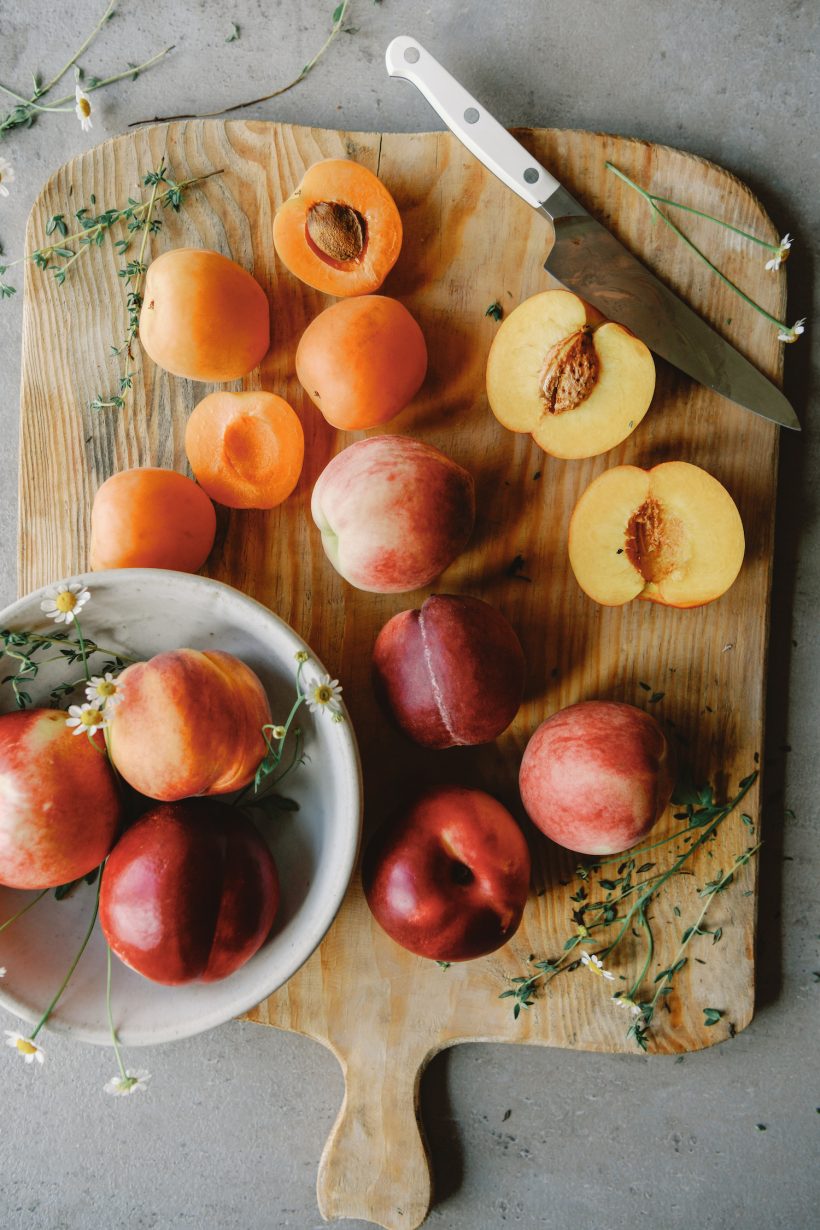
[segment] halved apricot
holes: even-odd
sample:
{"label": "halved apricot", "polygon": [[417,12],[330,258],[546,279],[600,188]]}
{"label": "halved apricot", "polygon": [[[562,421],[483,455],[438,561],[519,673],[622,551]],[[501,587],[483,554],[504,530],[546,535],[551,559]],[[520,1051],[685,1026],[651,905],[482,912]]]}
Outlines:
{"label": "halved apricot", "polygon": [[569,559],[578,583],[591,598],[602,605],[621,605],[636,597],[679,608],[701,606],[721,596],[733,584],[742,564],[745,547],[743,527],[736,505],[722,484],[702,468],[685,462],[664,462],[648,471],[632,466],[618,466],[604,472],[589,485],[575,507],[569,526]]}
{"label": "halved apricot", "polygon": [[249,272],[229,258],[210,250],[177,248],[161,254],[148,267],[139,322],[139,335],[146,352],[157,365],[175,375],[199,381],[223,382],[241,378],[259,364],[269,348],[270,340],[268,300],[262,288]]}
{"label": "halved apricot", "polygon": [[515,432],[529,432],[546,453],[562,458],[586,458],[606,452],[625,439],[643,418],[650,404],[655,386],[655,366],[650,350],[626,328],[608,320],[594,307],[567,290],[551,290],[534,295],[516,307],[499,328],[490,351],[487,368],[487,394],[492,411],[502,424]]}
{"label": "halved apricot", "polygon": [[265,391],[225,392],[208,394],[195,408],[186,424],[185,445],[190,465],[203,490],[215,501],[228,507],[266,509],[276,506],[289,496],[297,484],[302,468],[304,453],[304,436],[300,421],[294,410],[283,398]]}
{"label": "halved apricot", "polygon": [[343,300],[328,307],[310,323],[300,339],[295,358],[297,376],[308,395],[329,423],[340,429],[351,430],[374,427],[392,419],[408,404],[423,383],[427,366],[427,349],[421,329],[409,311],[398,301],[385,296],[373,295]]}
{"label": "halved apricot", "polygon": [[352,160],[326,159],[313,164],[306,172],[301,183],[276,212],[273,227],[273,240],[278,255],[289,270],[302,281],[320,291],[340,297],[368,294],[378,289],[397,260],[402,243],[402,226],[399,213],[392,196],[373,172]]}
{"label": "halved apricot", "polygon": [[202,566],[212,549],[216,530],[216,514],[212,503],[203,489],[186,476],[175,471],[152,467],[138,467],[118,472],[104,482],[94,497],[91,518],[90,566],[92,570],[115,568],[147,567],[194,572]]}

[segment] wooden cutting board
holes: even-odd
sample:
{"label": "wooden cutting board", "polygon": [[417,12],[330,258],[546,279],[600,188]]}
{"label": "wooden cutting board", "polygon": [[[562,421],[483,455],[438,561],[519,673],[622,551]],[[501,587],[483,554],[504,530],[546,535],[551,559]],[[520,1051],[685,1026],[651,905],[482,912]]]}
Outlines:
{"label": "wooden cutting board", "polygon": [[[551,237],[546,223],[490,175],[448,134],[391,135],[345,133],[258,122],[196,121],[149,128],[106,142],[58,170],[35,204],[27,235],[30,249],[42,244],[48,216],[73,213],[95,193],[98,210],[140,193],[140,179],[164,155],[178,178],[222,171],[190,194],[180,215],[167,214],[152,254],[176,245],[216,248],[252,270],[271,296],[274,345],[244,387],[273,389],[295,404],[306,430],[306,467],[294,497],[273,512],[228,512],[207,571],[267,604],[295,627],[342,680],[364,758],[367,833],[421,782],[455,781],[484,788],[502,799],[525,823],[534,853],[534,884],[522,927],[512,943],[487,958],[444,970],[397,947],[373,924],[356,878],[322,947],[291,981],[251,1014],[254,1020],[314,1037],[334,1051],[345,1073],[346,1096],[320,1165],[317,1196],[324,1217],[363,1217],[387,1227],[415,1227],[424,1219],[431,1197],[430,1170],[418,1124],[419,1080],[426,1063],[439,1049],[466,1040],[515,1041],[598,1051],[627,1051],[624,1015],[609,1002],[609,986],[581,969],[557,979],[517,1021],[499,993],[532,968],[527,960],[555,954],[570,931],[572,857],[527,827],[516,793],[517,768],[527,738],[544,716],[580,698],[607,697],[647,705],[646,683],[665,696],[651,710],[682,738],[697,777],[726,792],[753,768],[763,744],[764,687],[778,439],[774,426],[720,399],[660,362],[654,407],[632,437],[604,457],[568,463],[546,457],[530,439],[503,430],[487,408],[482,370],[497,326],[484,312],[496,299],[506,311],[549,283],[542,266]],[[428,753],[405,743],[377,711],[369,684],[369,654],[378,629],[397,611],[419,605],[428,592],[378,596],[354,591],[330,567],[308,513],[312,484],[331,457],[353,439],[330,428],[304,396],[294,376],[294,348],[304,327],[329,301],[292,278],[273,256],[271,217],[311,162],[326,156],[351,156],[377,171],[398,201],[406,234],[401,256],[384,289],[407,304],[423,326],[431,367],[421,395],[389,429],[426,439],[474,471],[479,515],[471,545],[435,588],[479,595],[499,607],[519,630],[530,668],[525,702],[512,728],[491,747]],[[21,593],[86,567],[91,497],[102,481],[123,466],[156,465],[187,470],[182,436],[187,414],[208,389],[141,364],[132,400],[121,413],[86,410],[89,400],[116,387],[109,348],[124,328],[120,260],[108,244],[80,262],[62,290],[34,269],[26,279],[21,420],[19,576]],[[727,486],[739,506],[747,534],[747,562],[730,593],[706,608],[682,612],[638,601],[619,609],[598,608],[576,587],[566,556],[567,525],[574,503],[592,478],[616,463],[644,465],[681,458],[707,468]],[[695,157],[646,143],[580,132],[523,130],[520,139],[630,247],[768,375],[779,377],[782,357],[774,329],[720,284],[662,224],[653,225],[644,202],[603,168],[608,158],[643,185],[773,240],[777,233],[752,194],[727,172]],[[744,1027],[752,1017],[756,874],[752,863],[713,904],[709,922],[723,927],[723,942],[695,953],[652,1034],[652,1050],[668,1053],[705,1047]],[[694,878],[673,881],[655,906],[656,969],[669,963],[694,904],[700,886],[749,845],[749,831],[735,815],[694,865]],[[760,249],[707,222],[681,214],[687,233],[716,257],[722,269],[776,315],[784,308],[784,278],[764,272]],[[703,1006],[725,1011],[717,1026],[704,1027]],[[744,807],[757,820],[757,791]]]}

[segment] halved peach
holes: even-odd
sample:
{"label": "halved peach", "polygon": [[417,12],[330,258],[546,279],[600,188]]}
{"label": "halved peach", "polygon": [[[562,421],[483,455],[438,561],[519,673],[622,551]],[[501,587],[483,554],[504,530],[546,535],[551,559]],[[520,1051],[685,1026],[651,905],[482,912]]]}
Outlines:
{"label": "halved peach", "polygon": [[579,585],[594,601],[607,606],[621,605],[636,597],[680,608],[701,606],[721,596],[734,582],[743,561],[745,546],[743,526],[735,502],[720,482],[700,467],[684,462],[665,462],[647,471],[633,466],[614,467],[593,480],[576,505],[569,526],[569,559]]}
{"label": "halved peach", "polygon": [[555,290],[538,293],[521,303],[500,326],[490,351],[487,368],[487,394],[492,411],[502,424],[515,432],[530,432],[540,447],[553,456],[569,459],[595,456],[616,446],[634,430],[649,408],[655,385],[655,366],[650,350],[625,327],[605,319],[594,307],[567,290]]}
{"label": "halved peach", "polygon": [[306,171],[301,183],[276,212],[273,227],[273,241],[278,255],[288,269],[306,284],[326,293],[341,297],[372,293],[378,289],[397,260],[402,242],[402,222],[393,198],[377,176],[366,167],[348,159],[325,159],[314,164]]}

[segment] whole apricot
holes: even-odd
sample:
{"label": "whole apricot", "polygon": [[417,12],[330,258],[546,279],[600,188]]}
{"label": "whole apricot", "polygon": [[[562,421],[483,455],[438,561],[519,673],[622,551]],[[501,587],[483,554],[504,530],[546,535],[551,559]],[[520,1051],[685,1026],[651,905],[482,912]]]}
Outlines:
{"label": "whole apricot", "polygon": [[407,309],[398,301],[385,296],[371,295],[341,301],[330,306],[312,321],[303,334],[296,352],[296,373],[304,389],[328,422],[337,428],[351,430],[374,427],[392,420],[409,402],[423,383],[427,366],[427,349],[421,329]]}
{"label": "whole apricot", "polygon": [[270,345],[269,307],[267,297],[259,284],[247,270],[225,256],[210,250],[178,248],[160,255],[148,266],[139,321],[139,335],[146,352],[157,365],[175,375],[199,381],[222,382],[242,378],[260,363]]}
{"label": "whole apricot", "polygon": [[195,572],[203,565],[212,548],[216,530],[216,514],[211,500],[192,480],[175,471],[151,467],[122,470],[104,482],[95,495],[91,516],[90,568],[95,571],[110,568],[149,567]]}

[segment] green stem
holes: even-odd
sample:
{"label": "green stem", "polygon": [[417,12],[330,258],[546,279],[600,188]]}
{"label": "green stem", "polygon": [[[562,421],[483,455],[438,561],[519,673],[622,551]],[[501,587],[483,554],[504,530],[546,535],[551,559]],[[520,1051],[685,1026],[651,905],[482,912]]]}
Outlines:
{"label": "green stem", "polygon": [[110,1034],[119,1070],[123,1081],[127,1081],[128,1077],[122,1059],[117,1035],[113,1021],[111,997],[111,948],[107,946],[106,1003]]}
{"label": "green stem", "polygon": [[99,873],[93,914],[81,945],[70,966],[67,973],[58,990],[43,1014],[35,1028],[29,1036],[29,1041],[34,1041],[41,1030],[47,1022],[65,990],[89,942],[97,917],[99,906],[100,889],[103,873]]}
{"label": "green stem", "polygon": [[628,998],[633,999],[645,978],[651,963],[654,953],[654,939],[651,927],[646,917],[645,911],[645,907],[640,910],[638,920],[640,925],[644,931],[647,939],[647,953],[643,968],[629,992]]}
{"label": "green stem", "polygon": [[637,184],[611,163],[607,161],[604,166],[614,172],[616,176],[635,190],[646,200],[654,214],[662,220],[683,242],[691,250],[696,254],[719,279],[723,283],[734,292],[746,303],[777,328],[786,332],[790,332],[789,326],[765,310],[717,268],[709,259],[656,204],[651,194]]}
{"label": "green stem", "polygon": [[764,247],[774,253],[780,251],[780,244],[773,244],[759,237],[745,231],[724,220],[677,201],[653,194],[648,194],[654,202],[674,207],[702,218],[725,228],[754,243]]}
{"label": "green stem", "polygon": [[38,902],[50,891],[47,888],[40,891],[37,896],[28,903],[0,925],[0,933],[22,916]]}
{"label": "green stem", "polygon": [[79,48],[66,63],[37,94],[38,97],[48,93],[74,64],[78,61],[80,57],[92,42],[112,13],[116,0],[110,0],[102,16]]}
{"label": "green stem", "polygon": [[88,662],[88,655],[80,624],[76,614],[72,612],[72,616],[77,636],[78,644],[82,659],[84,673],[86,682],[90,682],[90,672]]}
{"label": "green stem", "polygon": [[39,112],[56,112],[65,113],[69,112],[72,108],[54,105],[50,106],[40,105],[33,100],[29,99],[6,86],[0,82],[0,91],[8,95],[26,107]]}

